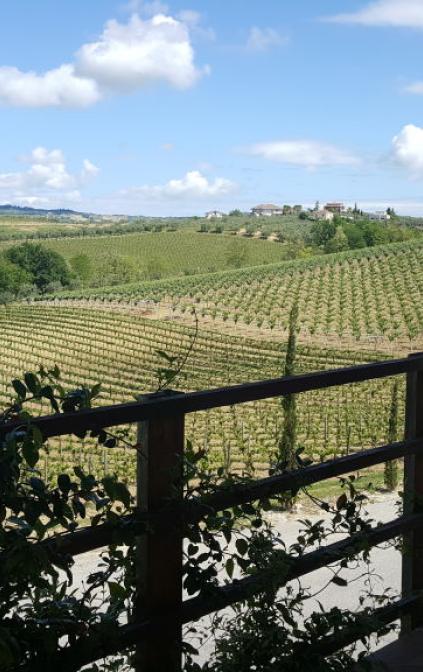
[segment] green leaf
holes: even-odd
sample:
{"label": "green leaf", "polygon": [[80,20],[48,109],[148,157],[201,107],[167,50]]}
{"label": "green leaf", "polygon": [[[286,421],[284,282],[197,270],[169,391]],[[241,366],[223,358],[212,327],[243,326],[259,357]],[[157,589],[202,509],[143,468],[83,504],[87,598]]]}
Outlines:
{"label": "green leaf", "polygon": [[237,550],[240,555],[244,555],[247,553],[248,549],[248,542],[243,538],[239,538],[241,539],[237,539],[235,544]]}
{"label": "green leaf", "polygon": [[337,499],[336,506],[338,511],[345,507],[348,501],[347,495],[344,493]]}
{"label": "green leaf", "polygon": [[38,379],[36,375],[30,372],[26,372],[24,376],[25,383],[28,388],[32,394],[36,396],[39,392],[41,387]]}
{"label": "green leaf", "polygon": [[22,453],[25,460],[30,467],[34,468],[37,463],[39,459],[39,452],[38,448],[32,440],[28,437],[26,437],[23,443],[22,449]]}
{"label": "green leaf", "polygon": [[40,430],[37,426],[33,425],[30,429],[31,429],[32,439],[36,447],[39,449],[42,447],[43,443],[43,436]]}
{"label": "green leaf", "polygon": [[94,385],[91,390],[91,397],[94,398],[100,393],[101,389],[101,383],[97,383],[99,384]]}
{"label": "green leaf", "polygon": [[47,398],[50,402],[54,411],[59,413],[59,407],[54,395],[54,391],[51,385],[47,385],[43,387],[42,387],[40,392],[41,396]]}
{"label": "green leaf", "polygon": [[125,599],[127,595],[126,589],[118,583],[109,580],[108,585],[110,593],[110,597],[112,602],[120,601]]}
{"label": "green leaf", "polygon": [[35,477],[31,477],[30,480],[30,484],[33,489],[34,490],[38,492],[42,492],[45,490],[45,486],[44,482],[40,479]]}
{"label": "green leaf", "polygon": [[86,516],[86,509],[84,505],[80,500],[75,498],[74,500],[73,498],[72,504],[75,514],[79,515],[80,517],[85,518]]}
{"label": "green leaf", "polygon": [[225,566],[225,568],[229,578],[232,578],[234,569],[234,560],[231,558],[230,558],[226,561]]}
{"label": "green leaf", "polygon": [[27,392],[25,385],[20,380],[16,379],[12,380],[12,385],[15,391],[20,398],[25,399],[26,397],[26,390]]}
{"label": "green leaf", "polygon": [[57,380],[58,379],[60,378],[60,370],[56,363],[56,365],[53,368],[48,370],[48,374],[53,378]]}
{"label": "green leaf", "polygon": [[68,475],[66,474],[60,474],[58,477],[58,486],[61,491],[65,494],[66,494],[71,490],[72,484],[70,479]]}
{"label": "green leaf", "polygon": [[199,548],[197,545],[189,544],[187,550],[188,555],[191,556],[196,555],[197,551],[198,553]]}
{"label": "green leaf", "polygon": [[115,485],[115,499],[122,502],[126,508],[130,508],[131,497],[128,489],[122,482],[117,482]]}
{"label": "green leaf", "polygon": [[108,497],[113,501],[116,499],[116,482],[115,478],[109,476],[104,478],[103,478],[101,482]]}

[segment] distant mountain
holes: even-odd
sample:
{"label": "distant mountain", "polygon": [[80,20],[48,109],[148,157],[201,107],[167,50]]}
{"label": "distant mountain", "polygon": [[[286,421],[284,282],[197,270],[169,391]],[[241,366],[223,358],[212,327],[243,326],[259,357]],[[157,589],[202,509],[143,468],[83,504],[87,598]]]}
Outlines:
{"label": "distant mountain", "polygon": [[34,208],[27,206],[20,206],[8,204],[0,205],[0,215],[25,216],[23,215],[40,216],[54,216],[58,217],[77,216],[89,218],[93,214],[89,213],[80,212],[69,209],[44,209]]}

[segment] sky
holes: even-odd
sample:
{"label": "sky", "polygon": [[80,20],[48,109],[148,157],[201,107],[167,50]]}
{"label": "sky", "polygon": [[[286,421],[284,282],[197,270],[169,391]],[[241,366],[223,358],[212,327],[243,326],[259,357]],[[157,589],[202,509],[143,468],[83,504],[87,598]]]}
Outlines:
{"label": "sky", "polygon": [[163,1],[121,0],[75,0],[65,3],[49,0],[16,0],[0,4],[0,202],[51,208],[64,207],[93,212],[159,216],[203,214],[207,210],[249,209],[260,202],[312,205],[317,201],[338,200],[370,210],[394,207],[402,214],[423,214],[423,0],[175,0]]}

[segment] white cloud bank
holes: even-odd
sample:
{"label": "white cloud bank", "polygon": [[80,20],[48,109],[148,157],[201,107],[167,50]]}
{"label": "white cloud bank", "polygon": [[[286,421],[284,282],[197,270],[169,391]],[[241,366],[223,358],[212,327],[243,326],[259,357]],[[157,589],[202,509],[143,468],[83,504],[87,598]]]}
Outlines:
{"label": "white cloud bank", "polygon": [[355,165],[359,162],[358,158],[346,151],[330,144],[311,140],[283,140],[270,142],[260,143],[253,145],[247,149],[247,153],[272,161],[300,166],[310,169],[315,169],[324,166]]}
{"label": "white cloud bank", "polygon": [[423,28],[423,4],[422,0],[377,0],[369,4],[356,12],[339,14],[325,19],[331,22],[338,23],[355,24],[367,26],[384,26],[414,28]]}
{"label": "white cloud bank", "polygon": [[415,178],[423,176],[423,128],[411,124],[404,126],[398,134],[392,139],[392,153],[394,161],[401,166],[405,168],[410,172],[411,176]]}
{"label": "white cloud bank", "polygon": [[0,200],[14,203],[34,205],[45,205],[64,202],[80,200],[80,190],[89,180],[97,175],[98,169],[91,161],[85,159],[80,171],[76,173],[70,172],[63,153],[60,149],[49,150],[41,146],[36,148],[27,156],[21,159],[28,166],[25,170],[7,173],[0,173]]}
{"label": "white cloud bank", "polygon": [[225,178],[220,177],[210,180],[199,171],[188,171],[181,179],[173,179],[162,185],[145,185],[138,187],[129,188],[121,191],[120,195],[135,198],[139,198],[144,201],[151,199],[156,201],[179,200],[184,199],[199,200],[211,197],[222,197],[234,191],[236,187],[235,183]]}
{"label": "white cloud bank", "polygon": [[194,62],[194,54],[187,23],[162,14],[157,14],[150,19],[144,20],[134,13],[126,24],[113,20],[108,22],[98,40],[84,45],[77,52],[73,63],[64,64],[44,73],[24,72],[14,67],[0,66],[0,104],[25,107],[86,107],[94,104],[108,94],[133,92],[155,83],[165,83],[177,89],[186,89],[193,86],[208,68],[198,69]]}
{"label": "white cloud bank", "polygon": [[289,42],[288,36],[284,35],[272,28],[261,28],[253,26],[250,30],[247,42],[247,49],[251,51],[266,51],[273,47],[282,46]]}

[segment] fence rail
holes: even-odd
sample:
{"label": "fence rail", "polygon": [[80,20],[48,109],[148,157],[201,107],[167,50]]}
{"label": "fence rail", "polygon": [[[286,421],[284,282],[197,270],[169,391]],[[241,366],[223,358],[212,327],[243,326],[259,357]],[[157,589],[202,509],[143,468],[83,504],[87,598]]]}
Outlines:
{"label": "fence rail", "polygon": [[[290,376],[197,392],[170,394],[165,392],[160,395],[151,395],[141,401],[83,410],[73,413],[40,417],[34,421],[45,438],[150,420],[154,418],[184,414],[237,404],[317,390],[423,370],[423,355],[414,355],[405,358]],[[0,439],[15,426],[12,422],[9,426],[0,429]]]}
{"label": "fence rail", "polygon": [[[95,633],[79,639],[76,645],[62,651],[42,671],[59,669],[63,672],[74,672],[99,658],[136,645],[137,672],[178,672],[181,668],[181,626],[186,623],[243,600],[259,592],[270,578],[278,588],[289,581],[326,566],[364,546],[371,547],[399,536],[405,537],[409,551],[403,566],[403,595],[400,600],[374,612],[383,624],[401,617],[408,627],[420,626],[423,584],[422,552],[423,546],[423,373],[423,353],[407,358],[294,376],[199,392],[150,395],[138,402],[81,411],[77,413],[42,417],[34,421],[45,438],[131,423],[140,423],[139,438],[143,451],[143,460],[138,460],[137,513],[121,519],[118,525],[105,524],[77,531],[39,542],[43,547],[76,555],[113,543],[137,538],[138,569],[136,606],[137,622],[121,626],[112,641],[101,641]],[[184,415],[191,412],[387,377],[407,374],[406,425],[406,440],[282,474],[221,490],[206,498],[184,501],[181,493],[175,501],[175,486],[181,483],[181,458],[184,447]],[[182,547],[185,525],[198,523],[207,514],[267,497],[401,457],[405,457],[405,512],[399,518],[290,560],[284,573],[275,580],[274,570],[247,577],[218,588],[206,599],[201,596],[182,601]],[[351,635],[343,631],[316,644],[325,656],[350,643]],[[19,428],[19,424],[13,422],[0,432],[0,437]],[[374,621],[368,625],[369,635],[375,627]]]}
{"label": "fence rail", "polygon": [[129,515],[122,517],[119,526],[104,523],[92,528],[86,528],[70,533],[65,533],[39,543],[47,549],[58,550],[74,556],[100,548],[112,543],[123,543],[137,535],[149,524],[158,529],[171,525],[196,522],[212,511],[216,512],[252,501],[267,498],[291,490],[310,485],[335,477],[413,454],[423,447],[423,438],[383,446],[281,474],[257,480],[253,483],[235,485],[228,489],[223,489],[207,497],[171,503],[154,512],[140,512],[137,516]]}

